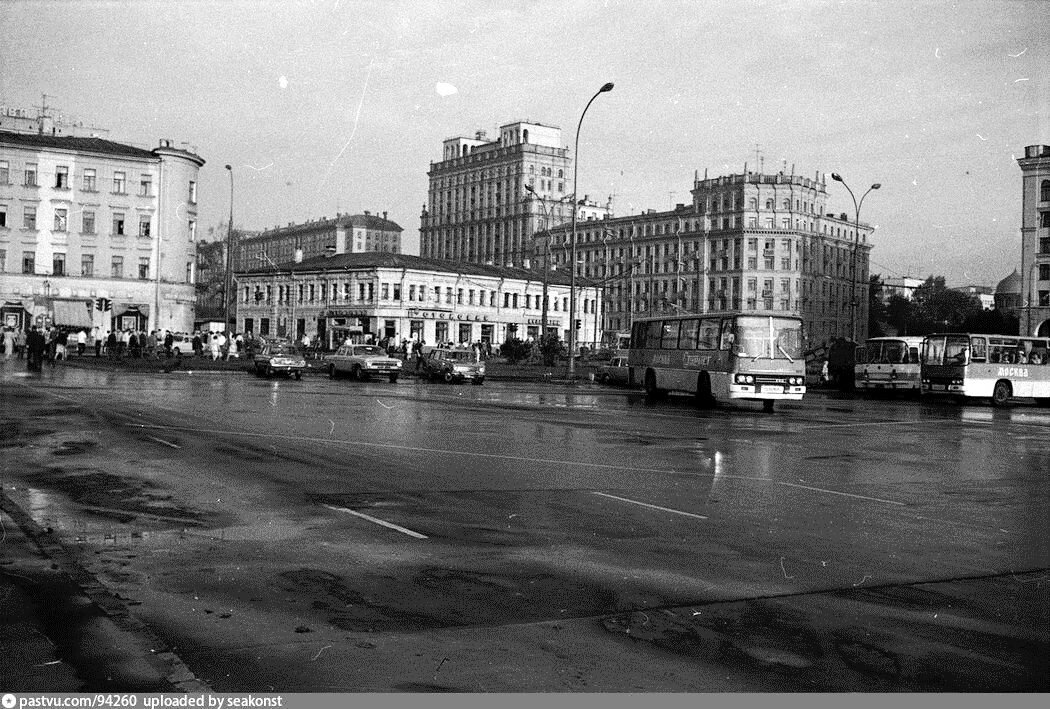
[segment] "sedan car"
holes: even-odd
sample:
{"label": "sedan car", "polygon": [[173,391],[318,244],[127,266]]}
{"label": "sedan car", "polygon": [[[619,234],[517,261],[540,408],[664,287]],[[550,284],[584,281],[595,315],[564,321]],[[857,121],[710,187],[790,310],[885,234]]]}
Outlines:
{"label": "sedan car", "polygon": [[305,358],[298,352],[293,344],[286,342],[267,342],[254,357],[254,368],[256,374],[268,377],[278,373],[293,376],[298,380],[306,367]]}
{"label": "sedan car", "polygon": [[600,382],[606,384],[617,384],[624,385],[628,384],[629,378],[629,371],[626,356],[615,356],[608,363],[602,364],[596,367],[595,378]]}
{"label": "sedan car", "polygon": [[433,380],[440,380],[448,383],[470,381],[476,385],[482,385],[485,377],[485,366],[483,362],[475,361],[475,356],[473,352],[468,350],[449,350],[435,349],[430,352],[423,362],[423,373],[426,378]]}
{"label": "sedan car", "polygon": [[391,383],[396,383],[402,370],[402,363],[400,359],[389,356],[383,348],[373,345],[347,343],[340,346],[337,351],[325,358],[329,375],[333,379],[347,374],[356,380],[362,381],[378,376],[386,376]]}

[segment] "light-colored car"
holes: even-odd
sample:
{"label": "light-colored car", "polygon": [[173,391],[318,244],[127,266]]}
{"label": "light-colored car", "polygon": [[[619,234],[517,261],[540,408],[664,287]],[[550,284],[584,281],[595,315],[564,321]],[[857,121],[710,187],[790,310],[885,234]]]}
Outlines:
{"label": "light-colored car", "polygon": [[397,381],[402,370],[402,361],[388,355],[384,349],[376,345],[356,344],[347,343],[340,346],[336,351],[325,358],[329,375],[333,379],[347,374],[359,382],[375,377],[386,376],[392,384]]}
{"label": "light-colored car", "polygon": [[267,342],[259,352],[254,355],[254,369],[256,374],[269,377],[275,374],[287,374],[299,380],[306,367],[305,359],[290,342]]}
{"label": "light-colored car", "polygon": [[470,381],[476,385],[482,385],[485,377],[485,366],[483,362],[475,361],[474,353],[469,350],[451,350],[435,349],[430,352],[423,363],[423,372],[425,377],[432,380],[440,380],[448,383]]}
{"label": "light-colored car", "polygon": [[608,363],[602,364],[596,367],[596,379],[600,382],[606,384],[613,384],[626,385],[629,381],[629,370],[626,356],[614,356]]}
{"label": "light-colored car", "polygon": [[173,333],[173,337],[172,352],[174,356],[180,356],[185,357],[195,355],[192,344],[193,338],[193,334],[183,333]]}

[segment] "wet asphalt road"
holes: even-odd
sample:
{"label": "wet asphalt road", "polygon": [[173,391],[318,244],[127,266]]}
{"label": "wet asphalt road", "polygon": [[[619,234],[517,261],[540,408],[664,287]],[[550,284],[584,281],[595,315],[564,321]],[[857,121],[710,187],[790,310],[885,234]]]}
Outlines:
{"label": "wet asphalt road", "polygon": [[82,565],[127,602],[135,615],[170,644],[197,676],[219,691],[843,691],[1048,689],[1050,556],[1047,543],[1050,410],[813,397],[766,414],[753,403],[698,410],[685,399],[648,403],[637,394],[601,387],[487,382],[484,387],[256,378],[247,374],[128,374],[62,367],[33,376],[7,363],[2,368],[4,492],[81,554]]}

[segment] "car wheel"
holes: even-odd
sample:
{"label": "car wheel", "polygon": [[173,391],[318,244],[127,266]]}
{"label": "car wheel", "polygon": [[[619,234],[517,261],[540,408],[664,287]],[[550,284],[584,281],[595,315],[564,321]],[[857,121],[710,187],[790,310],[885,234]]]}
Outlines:
{"label": "car wheel", "polygon": [[452,383],[455,379],[454,374],[450,372],[446,372],[443,376],[444,383]]}
{"label": "car wheel", "polygon": [[391,383],[395,383],[398,381],[399,375],[395,373],[396,374],[390,374],[389,377],[389,382]]}
{"label": "car wheel", "polygon": [[610,377],[608,373],[603,373],[599,375],[599,382],[607,385],[610,381]]}
{"label": "car wheel", "polygon": [[267,364],[265,368],[265,375],[267,378],[271,378],[273,376],[274,372],[273,367],[269,364]]}
{"label": "car wheel", "polygon": [[767,400],[763,400],[763,410],[767,413],[772,413],[774,410],[774,404],[775,400],[769,399],[765,399]]}
{"label": "car wheel", "polygon": [[994,387],[991,400],[994,407],[1003,407],[1007,405],[1012,394],[1012,387],[1008,381],[1002,380],[996,383]]}
{"label": "car wheel", "polygon": [[654,372],[651,370],[645,374],[644,387],[646,396],[651,399],[656,399],[661,398],[664,392],[656,387],[656,377]]}
{"label": "car wheel", "polygon": [[330,364],[328,374],[329,374],[329,378],[333,380],[337,378],[337,372],[334,364]]}
{"label": "car wheel", "polygon": [[297,381],[301,380],[302,372],[297,370],[294,373],[294,377]]}
{"label": "car wheel", "polygon": [[363,381],[364,377],[362,369],[359,365],[354,365],[351,371],[352,377],[355,381]]}

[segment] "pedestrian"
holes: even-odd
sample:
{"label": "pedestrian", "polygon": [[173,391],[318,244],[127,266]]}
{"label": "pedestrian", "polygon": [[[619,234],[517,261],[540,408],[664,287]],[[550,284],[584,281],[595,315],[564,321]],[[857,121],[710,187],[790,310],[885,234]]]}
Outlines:
{"label": "pedestrian", "polygon": [[18,327],[15,336],[15,351],[18,359],[22,359],[25,355],[27,339],[27,333],[22,327]]}
{"label": "pedestrian", "polygon": [[112,359],[116,356],[118,339],[115,331],[107,331],[106,346],[106,353],[108,358]]}
{"label": "pedestrian", "polygon": [[414,352],[416,364],[415,371],[419,372],[423,364],[423,348],[425,344],[425,340],[421,337],[414,345]]}
{"label": "pedestrian", "polygon": [[138,335],[133,331],[129,331],[127,347],[129,356],[136,359],[141,358],[142,344]]}
{"label": "pedestrian", "polygon": [[56,336],[55,359],[56,361],[60,359],[65,360],[67,359],[68,347],[68,332],[64,329],[59,329]]}
{"label": "pedestrian", "polygon": [[166,330],[164,335],[163,342],[164,355],[166,359],[170,359],[172,356],[172,352],[174,341],[174,337],[170,331]]}
{"label": "pedestrian", "polygon": [[3,341],[5,358],[10,359],[14,355],[16,346],[15,334],[11,328],[5,328],[3,334]]}
{"label": "pedestrian", "polygon": [[47,347],[47,343],[43,334],[33,325],[30,332],[27,337],[26,345],[27,357],[27,368],[34,371],[41,371],[43,358]]}
{"label": "pedestrian", "polygon": [[46,331],[45,340],[45,350],[48,363],[53,367],[55,366],[55,357],[58,344],[57,335],[57,330],[53,327],[48,327]]}
{"label": "pedestrian", "polygon": [[82,357],[86,349],[88,334],[85,329],[81,328],[77,333],[77,353],[78,357]]}
{"label": "pedestrian", "polygon": [[219,342],[219,334],[216,332],[212,332],[210,340],[210,349],[213,361],[219,360],[220,352],[221,348]]}
{"label": "pedestrian", "polygon": [[239,359],[239,347],[237,338],[231,334],[231,336],[228,341],[227,360],[232,359]]}

